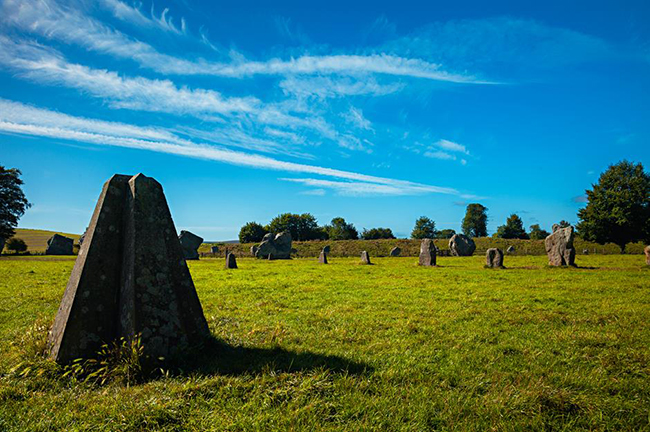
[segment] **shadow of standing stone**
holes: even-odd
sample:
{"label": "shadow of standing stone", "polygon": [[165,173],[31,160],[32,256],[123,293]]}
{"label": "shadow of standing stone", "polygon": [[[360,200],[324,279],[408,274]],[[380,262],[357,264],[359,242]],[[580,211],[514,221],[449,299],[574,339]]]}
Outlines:
{"label": "shadow of standing stone", "polygon": [[197,293],[183,255],[181,247],[161,185],[153,179],[140,174],[134,176],[115,175],[105,183],[94,212],[48,339],[49,356],[62,365],[78,358],[93,358],[103,343],[109,343],[123,337],[129,341],[140,336],[146,358],[153,360],[171,355],[187,347],[201,342],[210,334]]}
{"label": "shadow of standing stone", "polygon": [[73,247],[74,243],[73,239],[58,234],[54,234],[47,242],[47,247],[45,253],[47,255],[73,255]]}

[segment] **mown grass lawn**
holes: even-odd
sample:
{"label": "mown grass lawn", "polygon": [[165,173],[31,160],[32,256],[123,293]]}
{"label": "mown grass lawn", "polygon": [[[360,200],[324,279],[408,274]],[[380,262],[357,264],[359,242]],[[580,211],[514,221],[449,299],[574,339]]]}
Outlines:
{"label": "mown grass lawn", "polygon": [[[329,266],[318,265],[313,258],[271,262],[239,259],[239,270],[224,271],[222,259],[189,263],[213,335],[223,343],[218,350],[188,359],[188,368],[132,386],[116,383],[101,386],[60,377],[35,354],[56,311],[75,258],[0,258],[0,425],[0,430],[111,430],[231,430],[346,430],[650,430],[650,274],[641,256],[579,256],[578,269],[548,269],[545,257],[506,257],[506,270],[484,270],[484,257],[439,258],[440,268],[418,268],[415,258],[381,258],[372,266],[359,266],[357,258],[332,258]],[[30,366],[35,370],[22,377],[18,372]]]}

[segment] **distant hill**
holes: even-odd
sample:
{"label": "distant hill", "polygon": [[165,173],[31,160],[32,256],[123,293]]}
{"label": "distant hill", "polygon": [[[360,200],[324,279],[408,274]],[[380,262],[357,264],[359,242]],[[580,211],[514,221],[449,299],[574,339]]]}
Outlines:
{"label": "distant hill", "polygon": [[[41,253],[45,252],[47,245],[47,240],[55,234],[59,234],[73,239],[76,245],[80,236],[79,234],[73,234],[53,231],[22,228],[17,228],[16,233],[14,237],[19,238],[25,241],[28,247],[28,251],[34,253]],[[5,248],[5,253],[7,252]]]}

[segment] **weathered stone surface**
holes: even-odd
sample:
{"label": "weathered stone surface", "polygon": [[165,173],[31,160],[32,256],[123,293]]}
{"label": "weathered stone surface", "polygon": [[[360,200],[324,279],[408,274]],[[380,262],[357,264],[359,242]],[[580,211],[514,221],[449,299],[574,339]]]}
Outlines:
{"label": "weathered stone surface", "polygon": [[219,252],[219,247],[217,246],[211,246],[211,253],[216,254]]}
{"label": "weathered stone surface", "polygon": [[423,239],[420,246],[419,261],[419,265],[424,266],[436,266],[437,253],[437,249],[432,239]]}
{"label": "weathered stone surface", "polygon": [[227,253],[226,256],[225,268],[228,269],[237,269],[236,257],[235,257],[234,253]]}
{"label": "weathered stone surface", "polygon": [[553,225],[553,233],[546,237],[545,242],[545,248],[549,261],[549,265],[554,266],[558,266],[575,265],[575,256],[576,252],[573,246],[574,232],[574,228],[571,226],[565,228],[561,228],[557,225]]}
{"label": "weathered stone surface", "polygon": [[449,242],[449,246],[452,256],[472,256],[476,248],[474,241],[469,237],[463,234],[455,234],[450,238]]}
{"label": "weathered stone surface", "polygon": [[57,234],[54,234],[47,242],[47,247],[45,253],[47,255],[73,255],[73,247],[74,243],[73,239]]}
{"label": "weathered stone surface", "polygon": [[162,188],[154,179],[139,174],[135,177],[115,175],[104,185],[62,300],[48,339],[49,356],[59,363],[68,363],[74,359],[93,357],[102,345],[123,337],[130,341],[140,335],[146,358],[154,360],[171,354],[187,345],[197,343],[210,333],[182,251]]}
{"label": "weathered stone surface", "polygon": [[392,248],[389,254],[392,257],[396,257],[400,256],[401,252],[401,248],[397,247],[393,247],[395,248]]}
{"label": "weathered stone surface", "polygon": [[326,253],[327,254],[329,254],[331,249],[330,245],[325,245],[327,246],[323,247],[322,251]]}
{"label": "weathered stone surface", "polygon": [[327,258],[327,254],[324,249],[320,252],[320,254],[318,260],[319,263],[322,264],[328,264]]}
{"label": "weathered stone surface", "polygon": [[500,249],[496,248],[489,248],[486,252],[486,267],[493,268],[503,268],[504,254]]}
{"label": "weathered stone surface", "polygon": [[514,246],[510,245],[512,246],[509,246],[506,250],[506,252],[511,254],[515,252],[515,250]]}
{"label": "weathered stone surface", "polygon": [[649,265],[650,265],[650,246],[646,246],[644,250],[645,255],[646,259],[646,264]]}
{"label": "weathered stone surface", "polygon": [[258,250],[258,246],[256,245],[252,245],[250,249],[250,252],[252,256],[256,256]]}
{"label": "weathered stone surface", "polygon": [[292,241],[291,236],[289,232],[285,231],[280,233],[275,236],[271,233],[266,234],[255,252],[255,256],[258,258],[269,259],[289,259],[293,248],[291,247]]}
{"label": "weathered stone surface", "polygon": [[370,265],[371,264],[370,257],[367,251],[362,251],[361,256],[361,264],[368,265]]}
{"label": "weathered stone surface", "polygon": [[83,243],[85,239],[87,231],[88,231],[88,227],[87,226],[84,232],[80,237],[78,241],[79,246],[81,246]]}
{"label": "weathered stone surface", "polygon": [[199,258],[198,248],[203,242],[203,238],[200,237],[188,231],[182,230],[180,233],[179,238],[183,253],[186,260],[198,260]]}

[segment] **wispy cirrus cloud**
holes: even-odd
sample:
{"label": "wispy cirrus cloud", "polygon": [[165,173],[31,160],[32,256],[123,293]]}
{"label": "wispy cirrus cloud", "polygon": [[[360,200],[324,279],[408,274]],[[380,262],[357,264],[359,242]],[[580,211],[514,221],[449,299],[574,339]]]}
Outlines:
{"label": "wispy cirrus cloud", "polygon": [[156,16],[154,12],[154,8],[153,3],[149,17],[141,11],[141,7],[135,7],[118,0],[101,0],[99,3],[111,12],[115,18],[138,26],[155,27],[171,33],[179,34],[184,34],[186,30],[186,24],[184,18],[180,18],[180,28],[173,23],[173,18],[168,16],[169,8],[164,8],[160,15]]}
{"label": "wispy cirrus cloud", "polygon": [[458,195],[463,196],[460,192],[452,188],[429,185],[408,181],[368,175],[318,166],[283,161],[265,156],[226,149],[222,147],[195,142],[178,137],[171,132],[154,128],[144,128],[127,124],[76,117],[26,105],[0,98],[0,132],[37,136],[75,141],[95,145],[112,146],[151,151],[187,157],[209,160],[246,167],[316,175],[344,180],[340,181],[313,179],[292,179],[288,180],[322,188],[335,189],[348,194],[368,194],[397,195],[435,193]]}

